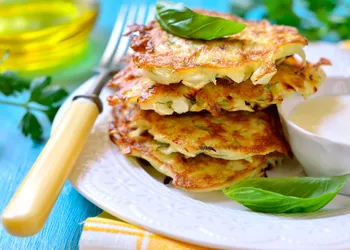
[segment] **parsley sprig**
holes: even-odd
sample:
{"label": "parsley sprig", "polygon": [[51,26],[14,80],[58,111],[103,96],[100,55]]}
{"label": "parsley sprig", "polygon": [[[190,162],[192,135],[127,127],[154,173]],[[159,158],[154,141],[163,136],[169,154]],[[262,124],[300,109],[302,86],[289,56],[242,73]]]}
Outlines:
{"label": "parsley sprig", "polygon": [[51,122],[52,122],[62,102],[69,93],[61,87],[57,86],[51,86],[51,77],[39,77],[29,80],[21,77],[15,73],[10,71],[0,74],[0,92],[6,96],[15,96],[25,91],[29,91],[29,98],[24,102],[20,102],[5,100],[0,100],[0,104],[20,107],[25,109],[26,111],[20,122],[20,129],[25,136],[29,136],[34,140],[38,140],[42,137],[43,129],[35,113],[39,112],[44,113]]}

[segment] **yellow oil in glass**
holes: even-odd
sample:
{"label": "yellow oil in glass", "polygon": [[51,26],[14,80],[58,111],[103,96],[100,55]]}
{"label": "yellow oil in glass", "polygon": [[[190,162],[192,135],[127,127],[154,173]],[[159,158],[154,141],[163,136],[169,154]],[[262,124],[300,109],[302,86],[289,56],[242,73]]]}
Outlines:
{"label": "yellow oil in glass", "polygon": [[77,60],[87,46],[87,38],[89,33],[95,22],[98,13],[96,4],[90,1],[56,0],[46,1],[34,0],[29,1],[13,1],[4,3],[0,1],[0,58],[9,51],[9,56],[0,65],[0,71],[7,70],[13,70],[21,72],[30,72],[50,69],[67,64],[73,60]]}

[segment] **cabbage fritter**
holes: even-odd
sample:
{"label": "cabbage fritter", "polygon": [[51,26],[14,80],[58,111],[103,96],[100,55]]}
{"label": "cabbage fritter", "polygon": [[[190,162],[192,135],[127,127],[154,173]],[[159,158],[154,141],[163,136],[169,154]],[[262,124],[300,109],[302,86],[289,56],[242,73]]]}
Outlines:
{"label": "cabbage fritter", "polygon": [[268,167],[274,167],[280,164],[284,155],[277,153],[272,153],[265,155],[253,156],[250,162],[245,160],[227,160],[209,157],[203,153],[195,157],[188,158],[179,153],[173,153],[167,154],[161,151],[166,145],[157,141],[147,132],[141,133],[135,133],[135,126],[133,116],[135,111],[134,107],[117,105],[113,112],[115,119],[111,125],[109,133],[113,142],[117,144],[123,154],[142,158],[146,160],[156,169],[160,172],[172,178],[174,186],[190,191],[208,191],[217,190],[228,187],[234,183],[243,179],[254,177],[264,176],[264,170]]}
{"label": "cabbage fritter", "polygon": [[130,46],[135,52],[132,57],[136,65],[143,69],[143,74],[158,83],[164,84],[179,83],[180,81],[187,86],[198,89],[211,82],[215,83],[217,78],[228,78],[237,83],[251,78],[252,84],[267,84],[276,72],[276,63],[280,59],[298,53],[304,60],[305,56],[302,48],[307,44],[307,40],[298,33],[297,29],[288,26],[272,25],[267,21],[245,21],[235,16],[221,13],[199,10],[198,12],[209,15],[217,16],[246,23],[247,27],[240,33],[223,38],[210,41],[187,39],[170,34],[163,30],[155,20],[150,22],[147,26],[135,24],[130,26],[131,41]]}
{"label": "cabbage fritter", "polygon": [[194,157],[202,153],[212,157],[230,160],[235,160],[244,159],[250,161],[253,156],[258,155],[266,155],[273,152],[277,152],[288,155],[290,149],[282,134],[276,107],[272,107],[263,111],[249,112],[244,111],[230,112],[225,112],[215,117],[206,112],[188,113],[180,115],[162,116],[152,111],[141,110],[137,105],[130,105],[134,108],[127,108],[129,114],[124,118],[131,122],[130,126],[135,129],[132,134],[136,136],[146,132],[151,134],[155,140],[164,144],[163,148],[158,148],[164,153],[169,154],[173,152],[179,152],[188,157]]}
{"label": "cabbage fritter", "polygon": [[198,112],[204,110],[210,111],[213,115],[218,115],[222,110],[231,111],[235,111],[244,110],[249,111],[260,110],[267,107],[272,104],[279,104],[292,93],[297,92],[303,95],[305,98],[316,92],[320,84],[324,81],[326,77],[323,71],[320,67],[323,64],[329,64],[328,60],[322,59],[316,64],[307,63],[303,68],[301,62],[290,56],[281,64],[277,66],[277,72],[267,85],[254,85],[250,79],[238,84],[229,82],[230,80],[221,78],[217,79],[216,86],[213,82],[206,85],[198,91],[182,84],[176,84],[166,85],[158,84],[142,75],[142,71],[136,67],[130,58],[128,66],[116,74],[109,85],[117,89],[116,94],[108,99],[110,105],[114,106],[120,102],[138,103],[141,109],[146,110],[153,110],[162,115],[170,115],[174,113]]}

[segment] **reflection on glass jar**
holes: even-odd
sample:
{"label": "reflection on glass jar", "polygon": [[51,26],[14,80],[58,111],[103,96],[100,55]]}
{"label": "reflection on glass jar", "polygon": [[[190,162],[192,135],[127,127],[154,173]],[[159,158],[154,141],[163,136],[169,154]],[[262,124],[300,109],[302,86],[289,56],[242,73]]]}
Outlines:
{"label": "reflection on glass jar", "polygon": [[87,46],[87,38],[96,20],[98,9],[96,1],[72,0],[53,0],[49,1],[45,0],[23,0],[21,1],[9,1],[1,2],[0,7],[0,58],[8,53],[7,57],[0,65],[0,71],[7,70],[13,70],[23,72],[30,72],[57,68],[68,63],[71,64],[78,61],[83,53]]}

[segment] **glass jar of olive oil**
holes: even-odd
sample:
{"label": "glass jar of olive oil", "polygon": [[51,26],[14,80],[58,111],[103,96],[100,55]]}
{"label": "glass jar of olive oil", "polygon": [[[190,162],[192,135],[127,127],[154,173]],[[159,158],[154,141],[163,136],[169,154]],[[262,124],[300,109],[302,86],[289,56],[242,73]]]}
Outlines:
{"label": "glass jar of olive oil", "polygon": [[0,60],[0,72],[4,70],[12,70],[22,72],[30,72],[51,69],[76,61],[86,48],[88,35],[94,24],[98,13],[98,7],[96,1],[78,0],[20,0],[0,1]]}

